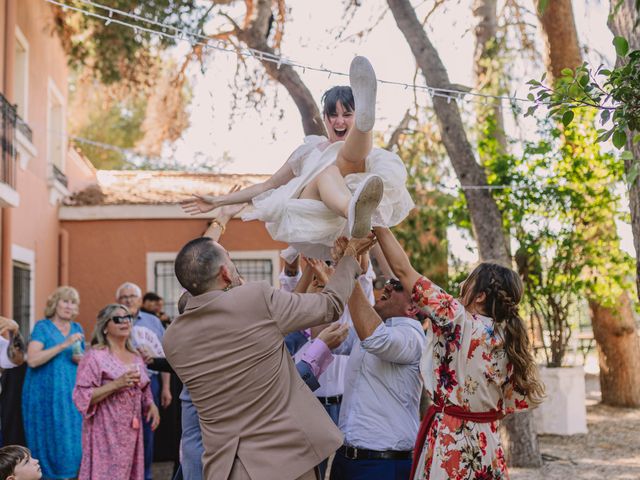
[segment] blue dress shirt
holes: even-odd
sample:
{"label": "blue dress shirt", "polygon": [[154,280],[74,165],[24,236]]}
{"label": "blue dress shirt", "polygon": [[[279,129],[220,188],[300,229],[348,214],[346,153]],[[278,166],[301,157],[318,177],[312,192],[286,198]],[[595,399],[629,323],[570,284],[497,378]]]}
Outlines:
{"label": "blue dress shirt", "polygon": [[340,415],[339,426],[345,436],[345,444],[363,449],[407,451],[413,448],[419,425],[419,404],[422,386],[419,365],[425,341],[425,336],[420,323],[414,319],[403,317],[393,317],[378,326],[371,336],[355,344],[346,367],[345,388]]}

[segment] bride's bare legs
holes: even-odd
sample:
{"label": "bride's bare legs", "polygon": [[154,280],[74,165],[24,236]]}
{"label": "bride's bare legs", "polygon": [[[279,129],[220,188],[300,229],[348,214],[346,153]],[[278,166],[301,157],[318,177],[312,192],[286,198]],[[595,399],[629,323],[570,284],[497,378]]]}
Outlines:
{"label": "bride's bare legs", "polygon": [[347,135],[344,145],[341,148],[337,155],[336,164],[343,176],[353,173],[364,172],[365,168],[366,159],[372,148],[372,132],[361,132],[356,128],[352,128]]}
{"label": "bride's bare legs", "polygon": [[325,206],[340,216],[348,219],[348,230],[353,237],[365,237],[371,229],[371,216],[380,202],[383,194],[383,181],[378,175],[371,175],[360,183],[352,195],[345,182],[344,178],[336,165],[331,165],[318,175],[312,184],[303,193],[300,198],[313,198],[321,200]]}
{"label": "bride's bare legs", "polygon": [[349,205],[352,195],[350,191],[347,187],[343,176],[339,169],[336,165],[331,165],[318,175],[316,185],[315,185],[319,199],[331,210],[338,215],[347,218]]}

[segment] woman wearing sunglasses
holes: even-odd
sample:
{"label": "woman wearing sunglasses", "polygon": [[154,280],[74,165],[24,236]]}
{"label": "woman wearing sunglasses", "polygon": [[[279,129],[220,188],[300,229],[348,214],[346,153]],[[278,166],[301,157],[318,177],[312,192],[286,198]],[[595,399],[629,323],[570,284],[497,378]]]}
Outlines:
{"label": "woman wearing sunglasses", "polygon": [[150,421],[153,431],[159,425],[159,412],[153,401],[150,385],[144,362],[132,345],[131,338],[132,317],[125,306],[111,303],[101,310],[97,318],[97,323],[91,342],[92,347],[80,362],[73,399],[83,416],[82,437],[83,449],[79,480],[123,479],[142,480],[144,476],[144,465],[142,423],[142,414]]}

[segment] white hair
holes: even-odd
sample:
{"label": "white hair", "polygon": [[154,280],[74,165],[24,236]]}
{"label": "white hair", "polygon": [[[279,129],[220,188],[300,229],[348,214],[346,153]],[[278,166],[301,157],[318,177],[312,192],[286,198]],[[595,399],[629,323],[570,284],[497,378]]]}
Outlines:
{"label": "white hair", "polygon": [[115,296],[117,300],[120,296],[121,291],[125,289],[126,288],[132,288],[136,292],[137,296],[142,297],[142,293],[141,288],[137,285],[131,282],[125,282],[117,288]]}

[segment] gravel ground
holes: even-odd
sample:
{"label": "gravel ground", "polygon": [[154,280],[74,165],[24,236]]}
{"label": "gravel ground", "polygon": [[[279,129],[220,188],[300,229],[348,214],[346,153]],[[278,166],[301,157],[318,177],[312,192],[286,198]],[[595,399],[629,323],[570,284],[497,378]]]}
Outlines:
{"label": "gravel ground", "polygon": [[593,479],[640,480],[640,409],[628,409],[608,407],[600,404],[600,394],[597,375],[586,375],[588,434],[569,436],[543,435],[539,437],[544,463],[542,469],[511,469],[510,474],[511,480],[544,480]]}
{"label": "gravel ground", "polygon": [[[640,409],[626,409],[609,407],[600,404],[600,395],[597,375],[586,375],[588,434],[578,435],[567,437],[551,435],[543,435],[539,437],[544,463],[542,469],[510,469],[511,480],[564,480],[583,479],[636,480],[640,479]],[[154,480],[171,480],[172,465],[167,463],[154,464]]]}

